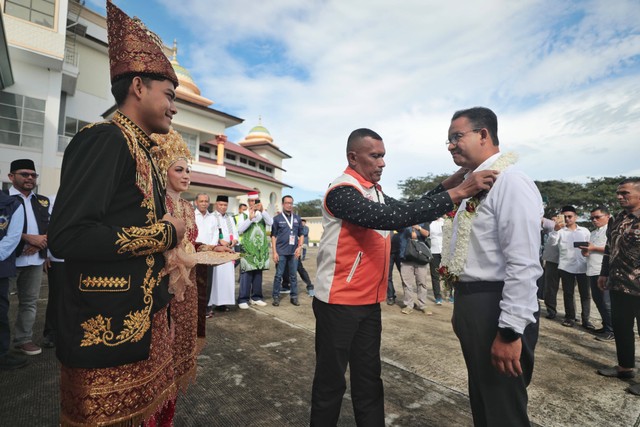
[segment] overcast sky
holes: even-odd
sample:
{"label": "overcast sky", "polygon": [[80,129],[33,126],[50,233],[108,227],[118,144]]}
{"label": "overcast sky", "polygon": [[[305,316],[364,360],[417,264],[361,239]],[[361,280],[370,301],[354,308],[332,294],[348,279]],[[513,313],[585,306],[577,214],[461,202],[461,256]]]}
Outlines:
{"label": "overcast sky", "polygon": [[[399,197],[397,183],[405,178],[456,171],[444,144],[452,113],[459,109],[480,105],[493,109],[498,116],[501,150],[518,152],[521,166],[535,180],[585,181],[587,177],[640,175],[640,2],[636,0],[468,1],[295,0],[115,0],[116,4],[130,15],[138,16],[169,45],[177,38],[180,64],[188,68],[204,96],[215,101],[211,107],[245,119],[245,123],[228,130],[229,139],[239,142],[261,118],[279,147],[294,158],[285,161],[285,182],[295,187],[292,192],[298,201],[321,197],[326,187],[346,166],[345,151],[346,138],[353,129],[368,126],[384,138],[387,164],[381,183],[386,193]],[[91,7],[104,13],[104,1],[88,0]]]}

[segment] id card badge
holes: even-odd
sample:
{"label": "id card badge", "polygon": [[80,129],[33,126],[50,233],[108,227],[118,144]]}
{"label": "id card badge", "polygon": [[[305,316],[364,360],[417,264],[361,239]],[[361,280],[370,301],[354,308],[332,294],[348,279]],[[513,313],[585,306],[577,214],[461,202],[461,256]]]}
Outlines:
{"label": "id card badge", "polygon": [[292,234],[290,234],[289,241],[289,245],[294,245],[295,243],[295,236]]}

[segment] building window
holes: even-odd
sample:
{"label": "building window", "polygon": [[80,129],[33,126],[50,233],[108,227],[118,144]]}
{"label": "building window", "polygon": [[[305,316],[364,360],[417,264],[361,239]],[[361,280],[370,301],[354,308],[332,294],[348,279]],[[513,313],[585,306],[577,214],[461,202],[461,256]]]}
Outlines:
{"label": "building window", "polygon": [[82,129],[91,123],[84,121],[77,119],[69,117],[65,117],[65,126],[64,135],[72,137]]}
{"label": "building window", "polygon": [[236,155],[228,153],[225,153],[225,158],[227,159],[235,162],[237,160]]}
{"label": "building window", "polygon": [[273,172],[273,169],[271,167],[267,167],[265,168],[266,172],[271,173]]}
{"label": "building window", "polygon": [[189,133],[184,131],[178,130],[190,151],[191,154],[195,161],[196,159],[197,161],[196,156],[198,151],[198,135]]}
{"label": "building window", "polygon": [[240,163],[247,164],[247,159],[244,157],[240,157]]}
{"label": "building window", "polygon": [[211,152],[210,146],[204,145],[200,145],[199,150],[201,153],[205,153],[210,154]]}
{"label": "building window", "polygon": [[251,160],[249,160],[248,163],[249,166],[254,167],[256,166],[256,162]]}
{"label": "building window", "polygon": [[73,137],[83,128],[89,124],[89,122],[84,121],[70,117],[65,117],[64,135],[59,135],[58,140],[58,152],[64,152]]}
{"label": "building window", "polygon": [[4,13],[50,28],[54,28],[55,4],[55,0],[5,0]]}
{"label": "building window", "polygon": [[259,164],[259,169],[261,170],[265,170],[265,166],[263,164]]}
{"label": "building window", "polygon": [[4,144],[25,147],[42,149],[43,145],[44,126],[45,118],[45,100],[37,99],[11,93],[0,91],[0,144]]}

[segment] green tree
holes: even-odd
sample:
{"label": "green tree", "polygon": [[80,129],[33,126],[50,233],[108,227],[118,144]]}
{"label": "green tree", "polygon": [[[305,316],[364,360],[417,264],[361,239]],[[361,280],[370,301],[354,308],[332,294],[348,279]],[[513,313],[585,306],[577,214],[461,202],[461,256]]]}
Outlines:
{"label": "green tree", "polygon": [[[600,205],[607,207],[613,214],[620,210],[615,193],[618,185],[625,177],[619,176],[617,177],[591,178],[585,183],[577,183],[558,180],[540,181],[535,182],[546,204],[545,209],[545,216],[550,217],[559,213],[562,207],[566,205],[571,205],[575,206],[579,216],[584,217],[588,216],[590,210]],[[406,200],[417,199],[435,187],[450,175],[446,174],[437,175],[429,174],[422,177],[411,177],[398,183],[398,186],[402,193],[402,199]]]}
{"label": "green tree", "polygon": [[297,213],[300,217],[307,217],[322,216],[321,208],[322,204],[322,199],[315,199],[313,200],[297,203],[295,208]]}
{"label": "green tree", "polygon": [[437,187],[444,179],[448,178],[452,174],[441,174],[437,175],[429,174],[423,177],[411,177],[398,183],[398,186],[402,193],[402,199],[407,200],[412,200],[420,198],[429,191]]}

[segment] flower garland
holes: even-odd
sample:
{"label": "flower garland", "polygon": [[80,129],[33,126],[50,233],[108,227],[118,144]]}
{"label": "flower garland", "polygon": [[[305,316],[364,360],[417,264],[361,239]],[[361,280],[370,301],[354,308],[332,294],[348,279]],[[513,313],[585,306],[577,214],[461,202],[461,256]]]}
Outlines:
{"label": "flower garland", "polygon": [[[487,195],[486,190],[477,195],[466,200],[465,208],[463,212],[458,212],[460,208],[461,204],[455,204],[453,210],[445,214],[445,221],[443,225],[443,241],[442,260],[438,271],[441,277],[444,281],[445,288],[450,291],[453,286],[459,279],[459,275],[462,271],[466,261],[471,231],[473,220],[477,217],[477,213],[479,206]],[[505,153],[498,158],[488,169],[492,169],[501,172],[518,161],[516,153]],[[454,222],[457,215],[457,230],[454,250],[451,252],[451,241],[453,237]]]}

